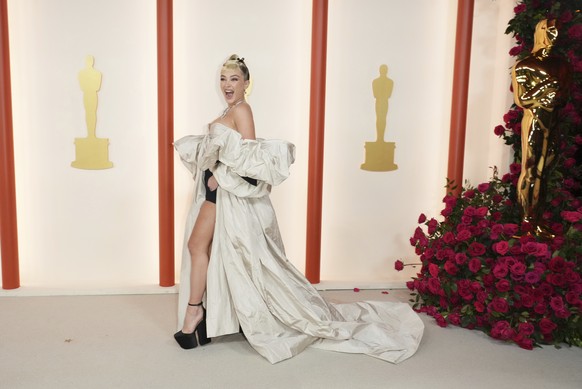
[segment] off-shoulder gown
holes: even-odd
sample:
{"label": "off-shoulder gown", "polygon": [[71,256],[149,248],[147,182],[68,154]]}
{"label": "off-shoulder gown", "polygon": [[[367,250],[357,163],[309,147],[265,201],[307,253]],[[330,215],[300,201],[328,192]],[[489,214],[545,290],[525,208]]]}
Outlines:
{"label": "off-shoulder gown", "polygon": [[[296,355],[308,346],[347,353],[362,353],[394,363],[403,361],[416,353],[425,327],[417,314],[405,303],[371,301],[341,304],[326,302],[317,291],[286,257],[274,210],[269,198],[271,187],[279,184],[289,176],[289,168],[296,158],[294,145],[283,140],[243,139],[238,132],[219,123],[213,123],[206,135],[187,136],[176,141],[174,145],[182,161],[192,173],[195,183],[195,193],[186,224],[181,270],[178,315],[179,328],[183,321],[189,297],[190,269],[191,262],[187,243],[200,208],[205,198],[204,171],[210,168],[218,183],[216,209],[216,221],[207,276],[206,302],[208,336],[215,337],[238,332],[240,326],[252,347],[273,364]],[[255,178],[258,182],[255,187],[241,177]]]}

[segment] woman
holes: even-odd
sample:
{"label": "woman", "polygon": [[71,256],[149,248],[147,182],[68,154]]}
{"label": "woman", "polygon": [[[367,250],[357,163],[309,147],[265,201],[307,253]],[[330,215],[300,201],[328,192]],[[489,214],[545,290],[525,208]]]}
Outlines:
{"label": "woman", "polygon": [[[289,167],[294,161],[294,146],[286,141],[256,139],[251,109],[244,98],[249,81],[249,73],[244,60],[233,54],[223,65],[220,84],[227,106],[222,115],[209,125],[209,133],[204,136],[188,136],[175,142],[175,146],[186,166],[192,171],[196,185],[196,193],[186,226],[186,244],[182,260],[179,306],[179,322],[184,324],[175,337],[183,348],[196,348],[196,333],[201,344],[209,342],[208,338],[235,333],[241,328],[250,344],[272,364],[292,357],[308,346],[338,351],[367,354],[396,363],[408,358],[416,351],[423,332],[423,323],[406,303],[366,302],[350,304],[333,304],[326,302],[306,279],[286,258],[274,211],[268,195],[272,186],[277,185],[289,176]],[[207,316],[202,304],[204,292],[206,298]]]}

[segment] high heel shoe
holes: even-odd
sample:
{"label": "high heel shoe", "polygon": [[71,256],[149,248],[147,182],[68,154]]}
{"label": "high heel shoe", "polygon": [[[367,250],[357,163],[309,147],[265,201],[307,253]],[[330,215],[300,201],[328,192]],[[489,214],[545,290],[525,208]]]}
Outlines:
{"label": "high heel shoe", "polygon": [[[183,333],[181,330],[174,334],[174,337],[180,346],[184,349],[192,349],[198,346],[199,342],[201,346],[211,342],[211,339],[207,337],[206,324],[206,311],[204,307],[202,307],[203,311],[203,316],[202,320],[198,323],[195,329],[192,333]],[[201,306],[203,302],[196,304],[192,304],[188,303],[189,306]],[[198,340],[197,342],[196,334],[198,334]]]}

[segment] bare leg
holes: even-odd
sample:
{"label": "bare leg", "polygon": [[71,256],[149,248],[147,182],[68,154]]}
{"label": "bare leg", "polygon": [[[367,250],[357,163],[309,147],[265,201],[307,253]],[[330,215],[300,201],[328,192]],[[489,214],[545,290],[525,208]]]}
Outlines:
{"label": "bare leg", "polygon": [[[216,205],[206,200],[202,205],[188,242],[188,247],[191,257],[190,295],[189,300],[189,304],[196,304],[201,302],[206,288],[207,272],[209,260],[210,249],[214,231],[216,211]],[[195,329],[197,324],[202,320],[203,316],[202,306],[189,306],[187,308],[182,330],[183,333],[192,333]]]}

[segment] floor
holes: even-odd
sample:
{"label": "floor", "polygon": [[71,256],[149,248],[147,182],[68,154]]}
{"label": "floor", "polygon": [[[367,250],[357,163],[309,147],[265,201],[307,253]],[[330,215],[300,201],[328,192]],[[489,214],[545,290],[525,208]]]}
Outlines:
{"label": "floor", "polygon": [[[426,326],[422,343],[416,355],[396,366],[367,356],[335,353],[310,348],[292,359],[272,365],[256,353],[239,334],[215,339],[208,345],[185,351],[177,346],[172,336],[176,326],[176,294],[129,295],[28,297],[0,296],[0,388],[242,388],[331,388],[335,389],[370,388],[582,388],[582,349],[545,347],[529,351],[496,341],[479,332],[455,328],[440,328],[427,315],[420,315]],[[386,295],[380,290],[344,291],[322,291],[325,298],[337,301],[377,300],[408,301],[409,295],[407,290],[391,290]]]}

